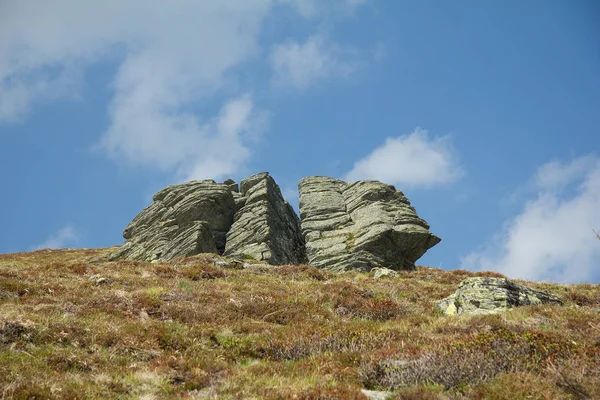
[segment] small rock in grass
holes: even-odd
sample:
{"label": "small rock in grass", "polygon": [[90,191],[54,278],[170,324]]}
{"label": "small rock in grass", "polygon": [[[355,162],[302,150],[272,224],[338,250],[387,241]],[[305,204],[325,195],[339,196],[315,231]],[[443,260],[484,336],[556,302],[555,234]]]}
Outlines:
{"label": "small rock in grass", "polygon": [[392,392],[384,391],[376,391],[372,390],[362,389],[361,392],[367,397],[371,400],[385,400],[392,395]]}
{"label": "small rock in grass", "polygon": [[495,278],[471,277],[464,280],[459,286],[455,293],[444,299],[438,302],[437,307],[447,315],[468,314],[488,314],[502,312],[518,306],[543,304],[553,304],[562,305],[563,301],[558,297],[547,292],[536,290],[513,282],[503,278]]}
{"label": "small rock in grass", "polygon": [[95,285],[100,285],[109,283],[109,282],[108,278],[103,277],[98,274],[94,274],[88,278],[89,281],[94,282],[97,284]]}
{"label": "small rock in grass", "polygon": [[390,277],[388,278],[391,278],[395,277],[399,274],[397,272],[388,268],[374,268],[370,271],[375,273],[374,274],[374,278],[377,279]]}

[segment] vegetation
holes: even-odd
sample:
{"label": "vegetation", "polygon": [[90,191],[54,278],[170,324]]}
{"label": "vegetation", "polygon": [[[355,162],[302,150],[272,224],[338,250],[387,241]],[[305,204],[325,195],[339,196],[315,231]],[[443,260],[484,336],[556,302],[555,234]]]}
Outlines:
{"label": "vegetation", "polygon": [[401,272],[398,277],[376,280],[371,275],[352,272],[336,275],[306,266],[267,267],[259,264],[243,270],[214,267],[208,254],[167,263],[105,262],[109,249],[42,251],[0,256],[0,390],[3,399],[159,398],[364,399],[360,388],[391,391],[394,399],[600,399],[600,285],[528,283],[531,287],[549,291],[564,298],[565,306],[527,306],[498,315],[446,317],[435,309],[435,301],[451,294],[465,277],[499,275],[418,267],[416,272]]}

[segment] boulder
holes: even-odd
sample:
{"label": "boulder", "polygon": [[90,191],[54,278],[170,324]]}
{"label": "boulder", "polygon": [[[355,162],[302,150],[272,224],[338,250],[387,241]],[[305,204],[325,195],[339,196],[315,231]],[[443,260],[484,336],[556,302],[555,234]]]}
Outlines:
{"label": "boulder", "polygon": [[456,292],[448,297],[438,302],[437,307],[447,315],[468,314],[488,314],[502,312],[514,307],[526,305],[547,304],[552,304],[563,305],[562,300],[558,297],[546,292],[532,289],[503,278],[494,278],[472,277],[464,280],[459,286]]}
{"label": "boulder", "polygon": [[379,391],[373,390],[361,389],[361,393],[365,396],[370,400],[385,400],[393,397],[393,393],[388,391]]}
{"label": "boulder", "polygon": [[398,272],[395,271],[388,268],[374,268],[370,271],[374,273],[374,277],[375,279],[386,278],[393,278],[398,276]]}
{"label": "boulder", "polygon": [[304,239],[301,233],[300,222],[291,205],[284,200],[279,187],[268,173],[264,172],[252,176],[242,181],[240,185],[241,196],[240,207],[236,212],[234,222],[226,237],[226,245],[224,255],[234,257],[264,261],[272,265],[299,264],[306,262]]}
{"label": "boulder", "polygon": [[223,254],[232,257],[255,259],[272,264],[298,264],[306,262],[304,239],[301,233],[299,220],[292,207],[283,199],[279,187],[268,173],[260,173],[243,180],[240,185],[229,179],[220,184],[212,180],[197,181],[166,187],[153,196],[153,203],[136,216],[123,232],[126,242],[109,257],[113,260],[124,259],[146,261],[163,261],[205,253]]}
{"label": "boulder", "polygon": [[304,178],[299,182],[301,225],[306,244],[306,252],[310,264],[316,267],[336,271],[356,270],[369,271],[374,268],[389,268],[395,270],[414,270],[414,262],[441,240],[429,231],[429,225],[419,217],[404,194],[393,186],[376,181],[361,181],[349,183],[329,177],[313,176]]}
{"label": "boulder", "polygon": [[226,235],[233,223],[236,204],[233,194],[231,184],[220,184],[210,179],[165,187],[153,196],[153,203],[137,215],[124,231],[123,236],[126,240],[125,244],[109,257],[113,260],[124,259],[145,261],[168,260],[179,257],[186,257],[201,253],[222,253],[225,247]]}

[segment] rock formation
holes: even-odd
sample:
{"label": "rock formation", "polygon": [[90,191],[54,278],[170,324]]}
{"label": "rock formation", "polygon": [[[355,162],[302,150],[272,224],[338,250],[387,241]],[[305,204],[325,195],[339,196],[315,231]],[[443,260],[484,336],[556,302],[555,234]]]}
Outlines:
{"label": "rock formation", "polygon": [[306,250],[310,265],[335,271],[355,270],[368,271],[373,268],[414,269],[414,262],[441,240],[429,231],[429,225],[418,217],[415,210],[405,196],[393,186],[376,181],[361,181],[350,183],[327,177],[313,176],[304,178],[299,182],[301,225],[306,244]]}
{"label": "rock formation", "polygon": [[259,173],[241,182],[241,196],[238,204],[240,208],[236,211],[235,220],[227,235],[224,255],[243,258],[252,258],[258,260],[264,260],[274,265],[291,264],[298,264],[306,262],[304,242],[300,229],[300,222],[291,205],[284,200],[278,186],[268,173]]}
{"label": "rock formation", "polygon": [[278,186],[267,173],[261,173],[242,181],[240,194],[237,183],[229,179],[222,183],[217,183],[212,180],[196,181],[164,188],[153,197],[153,203],[136,216],[123,232],[126,243],[110,256],[112,260],[124,259],[149,261],[170,259],[204,253],[226,254],[231,256],[255,258],[274,264],[297,264],[305,261],[303,239],[298,218],[289,204],[284,201]]}
{"label": "rock formation", "polygon": [[413,269],[415,261],[441,240],[429,232],[427,223],[418,217],[414,209],[404,195],[392,186],[376,181],[359,181],[351,184],[328,177],[310,177],[302,179],[299,183],[301,222],[291,206],[284,200],[278,186],[268,173],[259,173],[237,183],[229,179],[220,184],[210,179],[165,187],[153,197],[153,203],[136,216],[123,232],[126,243],[111,255],[112,260],[124,259],[150,261],[170,259],[204,253],[214,253],[236,258],[254,259],[276,265],[309,263],[316,267],[337,271],[354,270],[369,271],[374,268]]}
{"label": "rock formation", "polygon": [[464,280],[459,286],[456,292],[438,303],[437,307],[447,315],[466,314],[485,314],[501,312],[513,307],[548,303],[553,304],[562,304],[562,300],[556,296],[549,293],[532,289],[515,283],[503,278],[490,278],[472,277]]}
{"label": "rock formation", "polygon": [[179,257],[184,257],[202,253],[215,253],[224,251],[226,235],[233,222],[235,209],[235,202],[229,185],[216,183],[212,180],[203,180],[165,187],[153,196],[153,203],[138,214],[122,233],[127,242],[112,255],[110,259],[124,259],[149,261],[158,260],[168,260]]}

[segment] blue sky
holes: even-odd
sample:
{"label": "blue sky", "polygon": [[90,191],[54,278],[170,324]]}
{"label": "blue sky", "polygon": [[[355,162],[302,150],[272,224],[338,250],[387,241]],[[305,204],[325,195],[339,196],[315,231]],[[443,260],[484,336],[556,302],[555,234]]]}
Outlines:
{"label": "blue sky", "polygon": [[121,230],[163,186],[192,179],[240,180],[256,172],[270,171],[291,203],[297,202],[297,181],[307,175],[327,175],[345,179],[379,179],[402,189],[442,241],[417,263],[447,269],[496,270],[514,278],[568,282],[600,282],[600,243],[592,229],[600,230],[600,5],[595,1],[460,1],[306,0],[104,1],[59,0],[52,2],[5,0],[0,1],[0,151],[3,189],[0,199],[0,253],[47,247],[103,247],[122,243]]}

